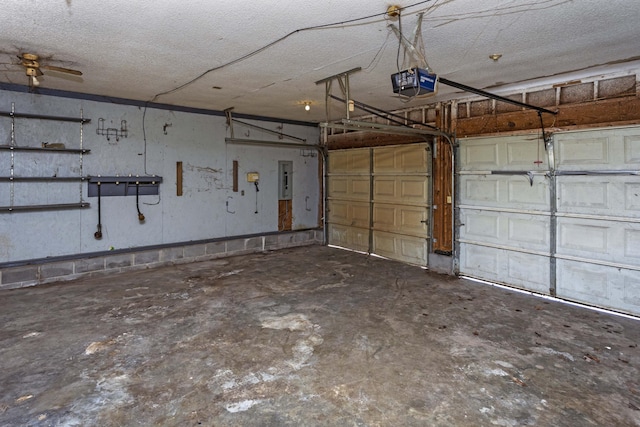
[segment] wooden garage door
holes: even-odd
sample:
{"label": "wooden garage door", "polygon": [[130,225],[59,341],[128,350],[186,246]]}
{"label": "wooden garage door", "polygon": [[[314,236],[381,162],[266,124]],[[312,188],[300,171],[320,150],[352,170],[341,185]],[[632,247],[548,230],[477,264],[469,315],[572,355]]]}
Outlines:
{"label": "wooden garage door", "polygon": [[428,144],[331,151],[329,156],[328,209],[329,244],[368,252],[422,266],[427,266],[429,246],[430,194],[430,177],[431,159]]}
{"label": "wooden garage door", "polygon": [[460,193],[459,265],[461,274],[502,283],[545,294],[552,294],[565,299],[634,314],[640,314],[640,127],[559,133],[553,136],[553,148],[546,152],[536,136],[481,138],[462,140],[460,146]]}

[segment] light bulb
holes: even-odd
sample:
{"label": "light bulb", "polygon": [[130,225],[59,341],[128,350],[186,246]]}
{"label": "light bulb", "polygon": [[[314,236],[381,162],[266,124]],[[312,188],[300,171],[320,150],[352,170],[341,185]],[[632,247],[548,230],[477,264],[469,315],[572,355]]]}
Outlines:
{"label": "light bulb", "polygon": [[38,85],[39,87],[40,83],[36,76],[35,75],[30,77],[32,77],[32,85],[37,87]]}
{"label": "light bulb", "polygon": [[305,108],[304,106],[305,111],[310,111],[310,103],[305,103]]}

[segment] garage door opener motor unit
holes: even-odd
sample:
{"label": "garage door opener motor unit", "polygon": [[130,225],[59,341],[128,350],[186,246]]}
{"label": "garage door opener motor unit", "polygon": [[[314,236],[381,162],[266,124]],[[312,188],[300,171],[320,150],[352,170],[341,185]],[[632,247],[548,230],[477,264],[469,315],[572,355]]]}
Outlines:
{"label": "garage door opener motor unit", "polygon": [[390,75],[391,77],[393,88],[393,92],[406,96],[415,96],[432,94],[436,92],[437,80],[437,75],[431,74],[426,70],[418,68],[413,68]]}

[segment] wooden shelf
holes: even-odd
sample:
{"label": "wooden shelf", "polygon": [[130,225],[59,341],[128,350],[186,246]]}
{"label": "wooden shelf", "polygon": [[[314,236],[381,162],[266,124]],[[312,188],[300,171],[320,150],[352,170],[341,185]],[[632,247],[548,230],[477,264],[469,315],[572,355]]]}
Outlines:
{"label": "wooden shelf", "polygon": [[86,208],[90,206],[90,203],[84,202],[80,203],[55,204],[39,205],[35,205],[13,206],[0,206],[0,213],[10,213],[16,211],[32,211],[55,210],[60,210],[73,209]]}
{"label": "wooden shelf", "polygon": [[71,148],[67,149],[67,148],[62,149],[42,147],[15,146],[7,145],[0,145],[0,150],[26,151],[49,152],[72,153],[79,153],[86,154],[91,151],[88,149],[75,149]]}
{"label": "wooden shelf", "polygon": [[6,111],[0,111],[0,116],[19,118],[36,119],[47,120],[68,122],[83,123],[89,123],[92,119],[88,119],[76,117],[56,116],[25,113],[14,113]]}

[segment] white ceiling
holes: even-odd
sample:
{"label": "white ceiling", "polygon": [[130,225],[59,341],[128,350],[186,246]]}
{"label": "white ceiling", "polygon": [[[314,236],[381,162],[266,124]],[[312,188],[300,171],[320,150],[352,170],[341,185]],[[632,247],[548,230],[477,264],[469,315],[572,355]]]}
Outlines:
{"label": "white ceiling", "polygon": [[[0,10],[0,78],[2,82],[27,85],[28,80],[15,55],[22,52],[36,53],[44,58],[40,63],[78,69],[85,73],[80,77],[45,70],[40,87],[146,101],[217,110],[234,107],[234,112],[303,121],[324,121],[324,86],[314,82],[360,66],[363,70],[350,76],[351,98],[387,111],[425,103],[425,99],[408,102],[392,94],[390,75],[397,71],[398,40],[388,27],[391,22],[384,13],[390,3],[404,7],[400,21],[405,35],[415,28],[418,12],[425,12],[422,31],[427,59],[432,69],[446,78],[475,87],[500,91],[500,87],[570,72],[576,74],[600,72],[595,67],[612,63],[619,71],[640,60],[640,8],[637,0],[388,0],[275,1],[271,0],[110,0],[3,0]],[[188,86],[166,95],[155,96],[184,84],[210,69],[215,69]],[[451,98],[453,90],[440,85],[438,99]],[[363,18],[369,18],[319,29],[307,28]],[[313,102],[310,113],[303,110],[304,100]],[[497,63],[488,58],[491,53],[503,54]],[[333,110],[336,116],[342,108],[335,102]],[[340,96],[337,86],[333,93]]]}

